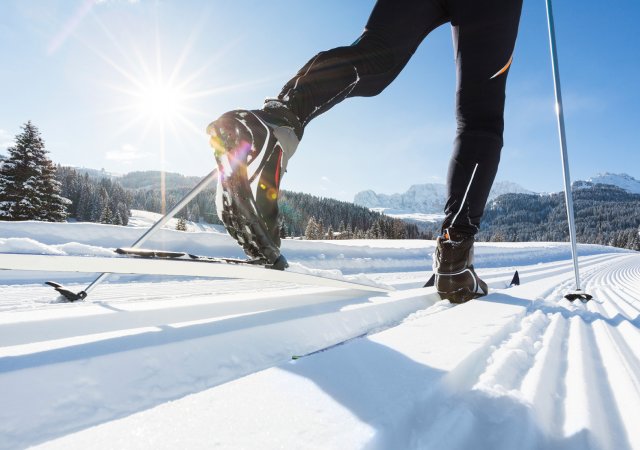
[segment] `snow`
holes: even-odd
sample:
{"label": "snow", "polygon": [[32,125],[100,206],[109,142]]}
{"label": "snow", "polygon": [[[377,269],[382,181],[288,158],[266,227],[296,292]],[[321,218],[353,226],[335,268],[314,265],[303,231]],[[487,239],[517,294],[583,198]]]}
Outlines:
{"label": "snow", "polygon": [[640,194],[640,181],[627,174],[614,174],[606,172],[597,175],[588,179],[587,182],[593,184],[607,184],[616,186],[633,194]]}
{"label": "snow", "polygon": [[373,208],[369,208],[373,211],[377,212],[382,213],[390,217],[407,221],[414,222],[436,223],[440,222],[445,218],[444,214],[440,213],[424,214],[426,213],[414,212],[390,208],[380,207]]}
{"label": "snow", "polygon": [[[132,214],[127,225],[133,227],[141,227],[148,228],[157,222],[162,216],[161,214],[140,210],[131,210]],[[224,233],[224,225],[214,225],[206,223],[186,221],[187,228],[187,232],[198,231],[207,231]],[[168,229],[175,230],[179,219],[173,218],[164,227]]]}
{"label": "snow", "polygon": [[[640,321],[640,253],[592,245],[579,245],[582,285],[595,299],[585,304],[569,302],[562,296],[573,288],[573,268],[567,243],[479,243],[476,254],[478,272],[491,286],[490,296],[457,306],[438,299],[432,288],[421,288],[429,275],[433,241],[284,241],[283,252],[298,270],[332,270],[395,287],[394,293],[379,294],[247,280],[114,276],[81,303],[56,303],[52,289],[38,284],[47,277],[59,280],[59,274],[1,271],[0,284],[0,448],[66,449],[281,448],[324,449],[367,448],[380,449],[640,449]],[[0,222],[0,251],[49,254],[106,255],[110,248],[130,245],[145,229],[83,223]],[[151,240],[148,247],[239,257],[235,244],[217,228],[204,226],[187,233],[167,229]],[[94,276],[68,273],[64,283],[81,290]],[[516,267],[523,285],[506,288]],[[132,223],[149,223],[154,217],[137,213]]]}

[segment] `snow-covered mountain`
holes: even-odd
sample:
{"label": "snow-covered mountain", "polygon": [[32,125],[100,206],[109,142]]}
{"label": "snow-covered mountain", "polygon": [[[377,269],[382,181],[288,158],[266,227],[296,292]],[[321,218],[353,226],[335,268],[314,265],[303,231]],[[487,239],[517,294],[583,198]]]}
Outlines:
{"label": "snow-covered mountain", "polygon": [[640,181],[629,175],[624,173],[616,174],[605,172],[592,177],[585,181],[580,180],[573,183],[573,188],[589,188],[597,184],[603,184],[612,185],[620,188],[634,194],[640,194]]}
{"label": "snow-covered mountain", "polygon": [[446,185],[429,183],[431,184],[425,184],[413,185],[404,193],[387,194],[377,193],[372,190],[363,191],[355,195],[354,200],[355,204],[371,208],[386,208],[411,212],[434,213],[439,213],[443,210],[446,200]]}
{"label": "snow-covered mountain", "polygon": [[510,193],[527,194],[534,194],[534,192],[525,188],[518,184],[514,182],[506,181],[496,181],[493,185],[489,195],[489,200],[492,200],[497,197],[501,195]]}
{"label": "snow-covered mountain", "polygon": [[[377,193],[372,190],[362,191],[355,195],[354,200],[355,204],[371,208],[384,208],[408,213],[413,212],[427,214],[435,214],[442,213],[446,200],[446,186],[442,184],[431,183],[427,184],[412,185],[405,193],[387,194]],[[490,200],[500,195],[507,193],[533,193],[514,182],[504,181],[495,182],[489,197]]]}

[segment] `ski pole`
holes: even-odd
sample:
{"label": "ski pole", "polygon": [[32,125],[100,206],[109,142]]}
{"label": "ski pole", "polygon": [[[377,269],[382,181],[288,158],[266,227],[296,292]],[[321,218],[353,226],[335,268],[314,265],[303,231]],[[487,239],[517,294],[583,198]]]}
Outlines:
{"label": "ski pole", "polygon": [[577,250],[576,235],[573,202],[569,169],[567,148],[564,119],[562,98],[560,81],[554,21],[552,9],[551,0],[546,0],[547,17],[548,21],[549,38],[556,104],[556,112],[560,142],[564,184],[564,189],[568,221],[572,255],[575,275],[576,289],[576,293],[566,295],[565,297],[571,300],[578,298],[589,300],[592,297],[581,292]]}
{"label": "ski pole", "polygon": [[[151,227],[131,245],[131,248],[138,248],[152,236],[156,232],[170,220],[213,181],[217,175],[217,169],[215,169],[207,175],[188,193],[168,212],[162,217]],[[77,299],[83,299],[94,289],[100,284],[107,279],[110,273],[102,273],[82,291],[77,294]]]}

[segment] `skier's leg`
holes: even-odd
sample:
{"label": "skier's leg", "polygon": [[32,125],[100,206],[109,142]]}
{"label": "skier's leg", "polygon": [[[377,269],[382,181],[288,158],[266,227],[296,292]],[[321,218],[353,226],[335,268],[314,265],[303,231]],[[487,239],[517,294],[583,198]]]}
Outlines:
{"label": "skier's leg", "polygon": [[522,0],[452,0],[451,17],[457,68],[457,90],[456,95],[458,128],[448,174],[448,197],[445,209],[446,216],[442,226],[444,234],[437,238],[434,256],[434,270],[436,274],[436,287],[442,298],[455,302],[462,302],[487,294],[489,288],[476,274],[473,265],[474,234],[478,231],[485,205],[499,164],[504,124],[503,117],[507,73],[512,61],[521,8]]}
{"label": "skier's leg", "polygon": [[512,61],[521,10],[522,0],[452,1],[452,27],[457,68],[457,87],[456,98],[458,127],[447,180],[448,192],[443,229],[454,228],[459,232],[474,235],[478,230],[486,202],[497,171],[503,140],[505,91],[508,72]]}
{"label": "skier's leg", "polygon": [[318,54],[285,86],[277,99],[268,99],[261,110],[239,110],[227,112],[208,126],[219,170],[216,204],[219,216],[229,233],[243,248],[249,257],[263,259],[279,268],[285,267],[286,263],[280,253],[278,206],[279,185],[289,159],[295,151],[306,124],[313,118],[349,96],[372,96],[383,90],[400,72],[424,37],[435,28],[449,19],[439,0],[380,0],[375,6],[363,35],[351,46],[341,47]]}
{"label": "skier's leg", "polygon": [[313,118],[329,109],[346,98],[356,96],[374,96],[378,94],[396,78],[427,34],[437,27],[449,20],[449,15],[439,0],[379,0],[373,10],[362,35],[351,45],[322,52],[313,57],[283,88],[277,99],[286,104],[289,109],[294,112],[304,127]]}

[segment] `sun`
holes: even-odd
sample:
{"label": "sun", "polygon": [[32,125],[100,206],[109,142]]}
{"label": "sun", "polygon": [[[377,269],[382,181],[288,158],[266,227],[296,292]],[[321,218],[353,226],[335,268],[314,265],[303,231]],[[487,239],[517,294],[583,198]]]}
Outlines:
{"label": "sun", "polygon": [[136,112],[141,116],[155,121],[166,122],[175,122],[183,112],[189,93],[180,87],[169,82],[161,81],[153,81],[146,84],[141,85],[139,91],[134,93],[134,103]]}
{"label": "sun", "polygon": [[[99,120],[107,142],[120,148],[136,148],[146,155],[146,166],[160,170],[161,212],[166,210],[166,169],[175,169],[175,164],[184,158],[208,160],[211,167],[215,165],[204,127],[220,112],[213,109],[217,106],[216,98],[235,90],[241,91],[270,83],[281,75],[249,79],[240,78],[231,83],[220,81],[220,68],[228,55],[242,39],[240,35],[202,53],[198,43],[204,40],[200,35],[203,30],[209,29],[215,10],[213,5],[207,6],[189,26],[188,32],[176,34],[175,30],[162,24],[164,2],[141,2],[148,12],[142,21],[136,14],[140,11],[131,13],[137,22],[134,28],[125,25],[131,24],[126,13],[120,21],[108,12],[88,14],[99,3],[95,0],[84,0],[81,7],[49,45],[49,53],[53,55],[69,36],[85,47],[102,64],[94,66],[100,71],[89,73],[96,88],[96,98],[102,106],[99,110]],[[91,34],[85,35],[76,27],[85,17],[93,20]]]}

